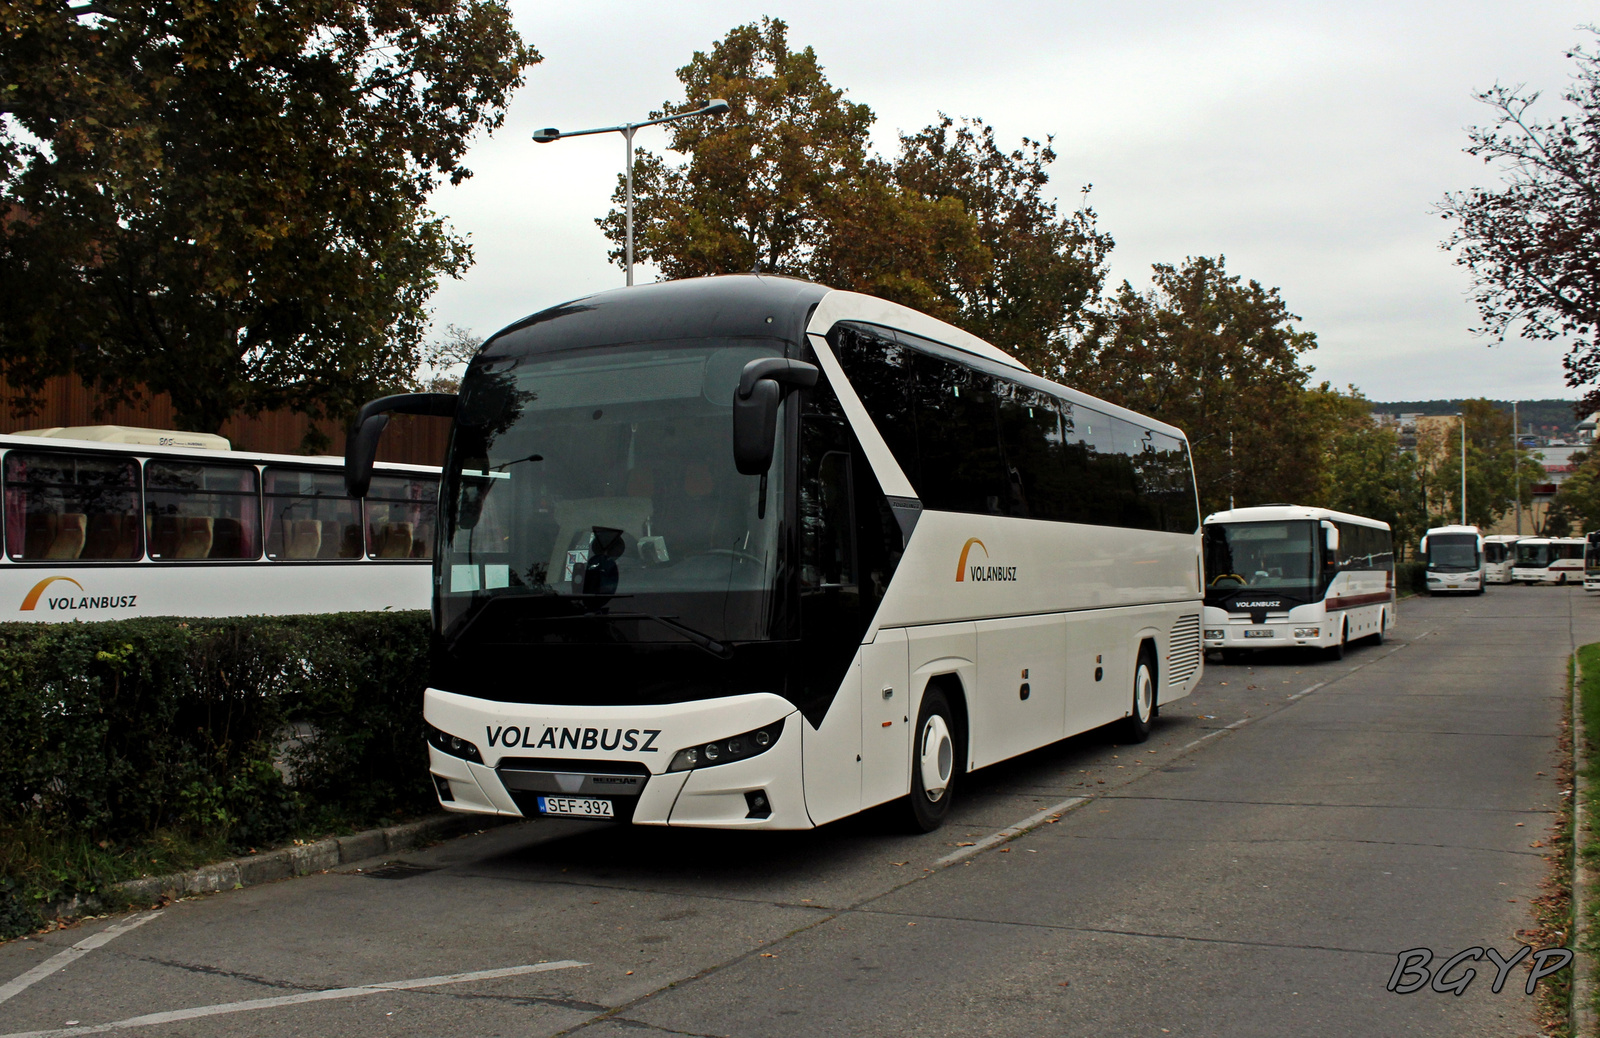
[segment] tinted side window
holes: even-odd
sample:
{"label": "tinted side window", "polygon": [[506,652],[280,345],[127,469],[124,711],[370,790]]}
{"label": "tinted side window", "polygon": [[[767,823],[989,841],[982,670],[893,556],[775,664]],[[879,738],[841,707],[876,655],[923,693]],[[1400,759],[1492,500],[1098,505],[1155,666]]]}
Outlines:
{"label": "tinted side window", "polygon": [[438,506],[438,484],[436,480],[412,477],[378,476],[372,479],[365,507],[367,517],[369,557],[384,559],[432,559]]}
{"label": "tinted side window", "polygon": [[996,390],[1001,446],[1011,514],[1038,519],[1070,521],[1072,511],[1066,475],[1060,410],[1056,399],[1050,395],[1003,381],[997,381]]}
{"label": "tinted side window", "polygon": [[913,388],[920,481],[917,486],[925,506],[935,509],[984,514],[1017,515],[1021,506],[1001,459],[995,393],[995,381],[991,376],[939,358],[918,354],[913,357]]}
{"label": "tinted side window", "polygon": [[14,451],[6,456],[5,473],[7,553],[17,560],[137,560],[143,557],[139,494],[139,477],[137,461],[88,455]]}
{"label": "tinted side window", "polygon": [[146,463],[146,528],[150,558],[166,561],[214,559],[252,559],[260,557],[260,515],[257,472],[253,466],[233,466],[152,460]]}
{"label": "tinted side window", "polygon": [[337,472],[268,467],[265,472],[264,493],[266,512],[266,552],[269,559],[292,560],[359,558],[363,553],[362,535],[357,502],[346,495],[342,478]]}

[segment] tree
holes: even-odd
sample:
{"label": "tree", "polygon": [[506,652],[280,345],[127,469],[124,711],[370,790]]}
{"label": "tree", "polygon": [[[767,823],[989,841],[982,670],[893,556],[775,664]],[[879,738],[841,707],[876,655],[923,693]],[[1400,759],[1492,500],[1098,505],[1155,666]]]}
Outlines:
{"label": "tree", "polygon": [[[1532,486],[1545,478],[1544,469],[1532,455],[1514,445],[1511,416],[1486,398],[1461,402],[1466,428],[1466,523],[1486,528],[1515,506],[1520,491],[1522,505],[1527,508],[1532,502]],[[1432,470],[1436,524],[1461,522],[1461,450],[1460,427],[1446,428],[1440,425],[1428,441],[1426,454],[1419,440],[1419,455]]]}
{"label": "tree", "polygon": [[[1063,218],[1043,192],[1054,153],[1048,142],[1023,141],[1022,147],[1006,153],[983,121],[942,119],[917,134],[901,137],[901,154],[892,161],[870,153],[872,110],[829,82],[813,49],[791,50],[783,21],[767,19],[736,28],[677,72],[686,96],[652,115],[691,111],[712,96],[726,99],[732,108],[726,120],[688,120],[672,125],[669,149],[688,158],[679,166],[643,149],[635,155],[635,252],[670,278],[766,270],[875,295],[928,312],[1007,348],[1040,371],[1054,368],[1079,315],[1091,306],[1103,285],[1105,256],[1112,244],[1087,207]],[[614,244],[612,259],[623,258],[624,214],[619,206],[597,222]],[[620,183],[613,202],[624,201]]]}
{"label": "tree", "polygon": [[1094,331],[1072,351],[1059,376],[1072,385],[1185,429],[1190,439],[1202,509],[1206,512],[1237,506],[1310,500],[1321,485],[1317,459],[1324,435],[1306,388],[1313,368],[1302,365],[1302,356],[1315,347],[1315,335],[1294,328],[1299,318],[1288,311],[1277,291],[1226,273],[1224,257],[1187,259],[1182,266],[1155,264],[1152,289],[1141,294],[1125,281],[1097,316]]}
{"label": "tree", "polygon": [[1392,430],[1379,427],[1372,419],[1370,403],[1352,385],[1348,393],[1341,393],[1324,384],[1308,394],[1316,425],[1324,430],[1320,464],[1321,484],[1309,503],[1385,521],[1391,526],[1396,545],[1414,545],[1427,527],[1427,514],[1415,456],[1400,449],[1398,435]]}
{"label": "tree", "polygon": [[425,304],[441,275],[457,276],[470,263],[470,248],[425,207],[431,189],[471,176],[461,159],[473,134],[500,126],[510,93],[539,56],[520,41],[500,0],[90,0],[0,4],[0,284],[0,371],[16,386],[37,389],[50,376],[71,372],[122,400],[146,390],[170,393],[181,427],[214,432],[230,416],[286,407],[316,416],[345,414],[375,389],[408,381],[428,319]]}
{"label": "tree", "polygon": [[1559,487],[1546,517],[1547,530],[1553,517],[1566,516],[1569,528],[1572,519],[1578,519],[1585,531],[1600,529],[1600,451],[1575,452],[1569,460],[1574,470]]}
{"label": "tree", "polygon": [[[1572,339],[1572,347],[1565,360],[1568,384],[1580,388],[1600,382],[1600,58],[1579,47],[1568,52],[1578,69],[1563,97],[1577,111],[1546,122],[1530,114],[1540,92],[1497,85],[1478,97],[1496,113],[1493,126],[1470,128],[1468,153],[1500,167],[1503,184],[1497,189],[1476,188],[1447,195],[1439,208],[1442,216],[1459,224],[1444,246],[1458,251],[1457,262],[1471,270],[1477,283],[1475,299],[1484,325],[1479,330],[1502,342],[1513,328],[1524,338],[1537,340]],[[1581,416],[1600,408],[1600,389],[1591,389],[1575,410]]]}
{"label": "tree", "polygon": [[422,349],[422,370],[412,385],[421,391],[451,393],[458,393],[465,368],[477,354],[484,340],[469,329],[460,328],[452,323],[447,325],[443,336],[428,343]]}

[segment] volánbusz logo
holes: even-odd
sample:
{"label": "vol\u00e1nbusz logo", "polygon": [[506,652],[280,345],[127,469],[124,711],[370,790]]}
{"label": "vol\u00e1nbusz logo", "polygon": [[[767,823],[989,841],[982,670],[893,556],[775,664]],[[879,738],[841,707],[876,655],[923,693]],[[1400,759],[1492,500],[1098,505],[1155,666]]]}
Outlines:
{"label": "vol\u00e1nbusz logo", "polygon": [[53,597],[44,597],[46,590],[59,581],[73,585],[80,592],[86,590],[75,579],[63,576],[51,576],[41,581],[32,588],[23,599],[18,611],[34,611],[42,597],[50,611],[65,610],[135,608],[137,595],[74,595],[69,592]]}
{"label": "vol\u00e1nbusz logo", "polygon": [[1280,607],[1284,604],[1282,600],[1257,600],[1253,601],[1236,601],[1233,606],[1234,609],[1244,610],[1247,609],[1267,609]]}
{"label": "vol\u00e1nbusz logo", "polygon": [[973,564],[969,564],[970,550],[975,546],[981,550],[986,561],[989,554],[986,547],[979,538],[969,538],[961,550],[957,566],[955,580],[959,582],[965,582],[969,579],[974,582],[999,581],[1008,581],[1015,582],[1017,578],[1017,567]]}
{"label": "vol\u00e1nbusz logo", "polygon": [[659,752],[659,747],[653,746],[662,730],[581,727],[569,728],[544,727],[542,734],[535,740],[531,733],[531,726],[486,726],[486,738],[489,746],[537,748],[615,751]]}

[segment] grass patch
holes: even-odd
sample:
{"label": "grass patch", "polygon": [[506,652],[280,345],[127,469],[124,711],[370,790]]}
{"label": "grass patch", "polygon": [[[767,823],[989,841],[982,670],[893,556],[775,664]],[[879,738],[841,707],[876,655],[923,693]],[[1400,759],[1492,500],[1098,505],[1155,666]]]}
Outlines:
{"label": "grass patch", "polygon": [[[1586,786],[1583,794],[1588,832],[1581,845],[1575,848],[1578,863],[1592,874],[1600,869],[1600,642],[1581,647],[1577,654],[1578,705],[1587,753],[1586,763],[1581,776]],[[1600,890],[1588,889],[1586,902],[1575,909],[1582,913],[1584,936],[1581,951],[1592,958],[1600,952]],[[1593,988],[1589,1008],[1600,1013],[1600,986]],[[1563,788],[1577,788],[1564,780]]]}

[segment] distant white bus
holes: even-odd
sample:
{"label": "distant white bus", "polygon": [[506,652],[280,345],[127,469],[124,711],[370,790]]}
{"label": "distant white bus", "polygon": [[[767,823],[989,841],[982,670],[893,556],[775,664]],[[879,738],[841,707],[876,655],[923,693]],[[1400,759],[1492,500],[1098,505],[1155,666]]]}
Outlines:
{"label": "distant white bus", "polygon": [[1585,540],[1580,538],[1527,538],[1517,543],[1513,578],[1517,583],[1563,585],[1584,580]]}
{"label": "distant white bus", "polygon": [[1341,658],[1348,642],[1366,637],[1380,643],[1395,621],[1392,532],[1385,522],[1325,509],[1284,505],[1231,509],[1208,516],[1204,523],[1206,590],[1204,618],[1204,644],[1207,650],[1220,650],[1225,658],[1246,650],[1301,646],[1318,648],[1334,659]]}
{"label": "distant white bus", "polygon": [[439,469],[402,465],[380,465],[365,503],[346,494],[341,459],[261,454],[228,450],[228,440],[202,434],[105,426],[0,435],[0,473],[4,490],[0,521],[0,619],[19,621],[109,620],[162,615],[196,617],[429,608]]}
{"label": "distant white bus", "polygon": [[1600,590],[1600,531],[1588,533],[1585,538],[1584,573],[1584,587],[1586,591]]}
{"label": "distant white bus", "polygon": [[1428,530],[1421,541],[1420,550],[1426,565],[1426,584],[1430,595],[1450,593],[1483,594],[1486,578],[1484,539],[1476,525],[1449,525]]}
{"label": "distant white bus", "polygon": [[1514,545],[1522,539],[1522,535],[1493,535],[1483,537],[1483,546],[1485,577],[1485,583],[1508,585],[1514,583],[1512,574],[1515,558]]}

